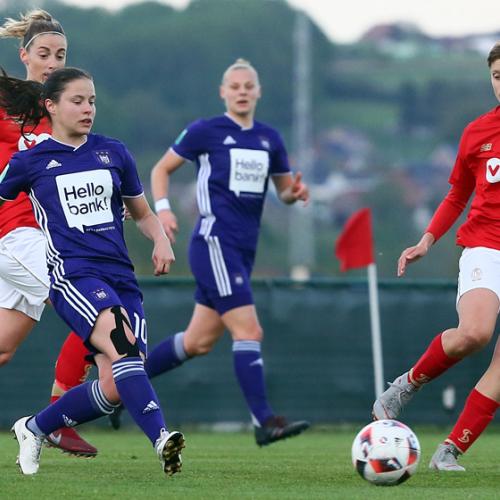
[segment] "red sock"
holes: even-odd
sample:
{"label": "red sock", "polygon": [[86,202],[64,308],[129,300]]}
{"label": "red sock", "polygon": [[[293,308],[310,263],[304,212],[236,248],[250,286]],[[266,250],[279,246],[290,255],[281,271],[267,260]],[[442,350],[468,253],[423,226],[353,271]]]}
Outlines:
{"label": "red sock", "polygon": [[459,417],[453,429],[446,440],[452,442],[463,454],[470,447],[485,429],[491,421],[500,404],[494,400],[482,394],[474,388],[467,398],[464,408]]}
{"label": "red sock", "polygon": [[51,402],[56,401],[60,397],[68,390],[84,382],[92,365],[92,364],[84,358],[90,353],[81,340],[74,332],[70,332],[62,347],[56,362],[55,373],[55,378],[51,398]]}
{"label": "red sock", "polygon": [[442,346],[441,333],[435,337],[419,360],[416,363],[410,372],[409,381],[417,385],[426,383],[440,375],[460,360],[460,358],[452,358],[445,353]]}

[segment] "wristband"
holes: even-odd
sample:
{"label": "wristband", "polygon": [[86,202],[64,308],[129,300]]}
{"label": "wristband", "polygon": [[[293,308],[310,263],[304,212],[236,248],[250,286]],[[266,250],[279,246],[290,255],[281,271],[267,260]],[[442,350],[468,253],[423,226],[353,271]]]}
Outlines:
{"label": "wristband", "polygon": [[157,213],[163,210],[171,210],[171,206],[168,199],[167,198],[163,198],[158,200],[154,203],[155,208],[155,212]]}

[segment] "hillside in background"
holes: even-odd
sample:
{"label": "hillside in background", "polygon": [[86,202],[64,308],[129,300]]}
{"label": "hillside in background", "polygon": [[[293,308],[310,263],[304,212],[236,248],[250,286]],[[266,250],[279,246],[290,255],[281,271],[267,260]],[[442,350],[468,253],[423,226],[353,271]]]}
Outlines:
{"label": "hillside in background", "polygon": [[[314,168],[309,177],[314,197],[316,263],[314,275],[337,275],[338,265],[332,258],[333,242],[347,216],[360,206],[372,206],[380,276],[394,277],[395,261],[402,248],[415,242],[445,191],[461,131],[468,121],[495,105],[489,82],[485,52],[497,35],[456,39],[431,39],[412,26],[394,25],[374,27],[355,45],[335,45],[314,24],[312,28],[312,122],[314,142]],[[179,11],[151,1],[112,12],[100,8],[82,9],[50,1],[38,2],[62,22],[69,37],[68,64],[88,69],[94,76],[98,95],[95,131],[123,139],[137,159],[143,181],[148,185],[150,168],[189,121],[208,116],[224,111],[217,92],[222,72],[238,57],[246,57],[259,69],[264,94],[259,106],[257,118],[279,128],[292,152],[291,140],[293,99],[293,31],[296,13],[282,0],[194,0],[185,10]],[[256,274],[287,274],[288,212],[271,195],[266,208]],[[171,198],[182,223],[174,274],[187,274],[186,247],[196,210],[193,190],[194,168],[188,164],[175,175]],[[424,264],[411,269],[412,276],[454,277],[457,269],[452,233],[444,238]],[[150,249],[131,226],[127,236],[139,273],[149,274]],[[25,72],[18,59],[15,40],[0,40],[0,64],[11,74],[23,77]],[[15,16],[32,2],[8,1],[0,4],[0,17]]]}

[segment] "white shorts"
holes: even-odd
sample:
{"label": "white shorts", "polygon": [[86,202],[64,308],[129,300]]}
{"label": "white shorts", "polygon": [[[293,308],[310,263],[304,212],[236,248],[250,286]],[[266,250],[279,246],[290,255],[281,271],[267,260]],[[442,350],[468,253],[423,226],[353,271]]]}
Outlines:
{"label": "white shorts", "polygon": [[472,289],[483,288],[491,290],[500,298],[500,250],[483,247],[475,247],[471,248],[465,248],[462,253],[459,263],[459,271],[457,297],[457,305],[461,296]]}
{"label": "white shorts", "polygon": [[13,230],[0,239],[0,308],[15,309],[38,321],[43,311],[49,290],[49,281],[46,260],[46,241],[44,235],[39,229],[26,227]]}

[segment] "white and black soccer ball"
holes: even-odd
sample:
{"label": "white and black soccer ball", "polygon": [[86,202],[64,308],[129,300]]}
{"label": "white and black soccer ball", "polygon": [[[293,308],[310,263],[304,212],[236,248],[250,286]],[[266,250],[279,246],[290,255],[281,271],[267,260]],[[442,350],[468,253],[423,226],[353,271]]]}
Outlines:
{"label": "white and black soccer ball", "polygon": [[352,447],[352,461],[355,468],[362,478],[376,485],[397,485],[402,483],[415,473],[421,456],[421,449],[418,439],[413,431],[407,425],[395,420],[377,420],[365,426],[355,437]]}

